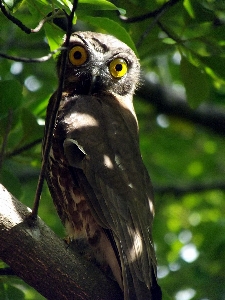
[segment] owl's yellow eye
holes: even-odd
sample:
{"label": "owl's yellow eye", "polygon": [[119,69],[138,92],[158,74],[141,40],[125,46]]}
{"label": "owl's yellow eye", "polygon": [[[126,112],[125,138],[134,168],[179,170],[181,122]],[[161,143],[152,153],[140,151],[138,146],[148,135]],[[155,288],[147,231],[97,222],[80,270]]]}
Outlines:
{"label": "owl's yellow eye", "polygon": [[124,76],[127,72],[128,68],[127,64],[125,60],[121,58],[117,58],[112,61],[111,62],[109,66],[109,70],[112,76],[116,78],[120,78]]}
{"label": "owl's yellow eye", "polygon": [[78,46],[74,46],[69,52],[69,59],[72,64],[76,66],[80,66],[85,63],[88,57],[88,55],[86,49],[84,47],[80,46],[76,45]]}

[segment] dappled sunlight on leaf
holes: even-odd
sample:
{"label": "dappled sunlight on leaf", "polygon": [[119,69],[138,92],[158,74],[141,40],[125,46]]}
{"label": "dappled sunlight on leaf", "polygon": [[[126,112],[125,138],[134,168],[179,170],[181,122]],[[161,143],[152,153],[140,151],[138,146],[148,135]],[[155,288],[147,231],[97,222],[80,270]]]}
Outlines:
{"label": "dappled sunlight on leaf", "polygon": [[188,172],[191,176],[192,177],[196,177],[202,174],[203,170],[203,166],[201,162],[199,161],[193,161],[193,162],[189,164],[188,168]]}
{"label": "dappled sunlight on leaf", "polygon": [[190,243],[191,244],[188,244],[182,247],[180,253],[182,259],[187,262],[190,263],[194,262],[198,257],[199,255],[199,253],[194,244]]}
{"label": "dappled sunlight on leaf", "polygon": [[187,288],[189,289],[182,290],[176,293],[175,298],[177,300],[189,300],[193,298],[195,296],[196,292],[194,289],[191,288]]}

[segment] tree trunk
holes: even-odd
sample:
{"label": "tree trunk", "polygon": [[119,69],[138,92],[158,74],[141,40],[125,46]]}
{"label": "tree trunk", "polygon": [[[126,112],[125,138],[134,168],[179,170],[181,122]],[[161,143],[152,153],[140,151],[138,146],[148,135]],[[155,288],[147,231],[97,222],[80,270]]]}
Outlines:
{"label": "tree trunk", "polygon": [[29,220],[30,209],[16,199],[0,184],[0,258],[11,267],[14,273],[34,288],[41,294],[48,299],[78,299],[105,299],[109,300],[118,299],[123,299],[122,293],[116,282],[109,279],[95,266],[70,249],[68,245],[57,237],[46,225],[39,217],[34,223]]}

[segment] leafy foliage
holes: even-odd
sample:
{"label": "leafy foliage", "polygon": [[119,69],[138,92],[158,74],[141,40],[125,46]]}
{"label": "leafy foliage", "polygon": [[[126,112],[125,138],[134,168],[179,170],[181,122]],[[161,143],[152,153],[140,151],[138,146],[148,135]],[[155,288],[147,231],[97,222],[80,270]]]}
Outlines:
{"label": "leafy foliage", "polygon": [[[225,144],[223,136],[212,132],[191,121],[187,121],[178,116],[171,116],[157,111],[153,103],[136,96],[135,105],[140,125],[140,141],[143,158],[149,170],[156,193],[156,215],[154,225],[154,236],[159,266],[159,281],[166,299],[167,295],[173,299],[224,299],[225,292],[224,281],[224,270],[225,266],[224,253],[225,249],[224,226],[225,195],[224,190],[215,187],[218,182],[224,183],[225,163],[223,151]],[[138,53],[143,70],[151,83],[168,87],[172,92],[176,93],[198,113],[196,108],[211,105],[212,111],[216,108],[225,115],[224,99],[225,95],[225,24],[224,1],[194,0],[174,1],[161,15],[131,23],[122,21],[117,13],[131,17],[138,16],[157,9],[167,2],[162,0],[147,1],[127,0],[108,1],[104,0],[80,0],[74,20],[74,30],[91,30],[113,34],[133,48]],[[27,63],[0,58],[0,139],[1,143],[0,172],[0,182],[4,184],[9,191],[27,205],[32,206],[41,159],[41,140],[43,136],[45,113],[49,97],[57,87],[57,82],[54,59],[41,63]],[[72,5],[69,0],[25,0],[4,0],[4,4],[9,12],[29,28],[36,28],[40,21],[48,15],[48,20],[38,32],[27,35],[0,12],[0,24],[4,24],[0,31],[0,52],[13,56],[32,58],[42,57],[59,47],[63,39],[64,31],[53,22],[53,16],[59,16],[58,21],[63,28],[62,10],[69,14]],[[0,286],[0,299],[44,299],[40,295],[18,279],[1,277]],[[59,235],[63,237],[64,231],[57,216],[48,191],[45,185],[39,215]],[[202,187],[201,192],[195,187]]]}

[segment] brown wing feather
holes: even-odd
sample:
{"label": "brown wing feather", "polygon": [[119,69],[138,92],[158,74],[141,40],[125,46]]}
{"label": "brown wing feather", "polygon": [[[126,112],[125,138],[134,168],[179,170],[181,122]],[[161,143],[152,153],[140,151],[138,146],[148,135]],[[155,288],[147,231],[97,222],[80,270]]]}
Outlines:
{"label": "brown wing feather", "polygon": [[[93,216],[89,203],[89,198],[95,198],[97,203],[97,199],[83,173],[81,169],[75,169],[70,167],[64,154],[64,142],[66,138],[66,133],[63,126],[58,126],[60,118],[57,119],[52,139],[52,143],[50,153],[46,174],[46,178],[49,188],[51,194],[58,213],[65,227],[70,238],[77,240],[76,244],[81,253],[90,259],[95,260],[104,268],[109,265],[117,281],[122,289],[121,269],[117,257],[110,240],[104,229],[99,224]],[[51,109],[52,103],[55,99],[55,93],[50,100],[50,103],[48,109],[48,114],[51,113]],[[43,149],[45,149],[46,140],[43,141]],[[46,124],[46,130],[48,130],[48,124]],[[86,194],[85,190],[89,191]],[[83,157],[81,152],[81,157]]]}
{"label": "brown wing feather", "polygon": [[[154,249],[152,244],[151,231],[153,215],[153,198],[151,184],[140,154],[137,131],[137,123],[134,115],[113,97],[105,94],[102,98],[86,96],[74,96],[69,102],[65,102],[59,124],[65,129],[67,145],[64,149],[70,165],[74,167],[74,173],[77,168],[81,168],[88,183],[83,186],[86,193],[94,193],[95,197],[88,197],[89,204],[96,219],[102,226],[111,229],[117,244],[120,253],[124,279],[132,280],[136,290],[149,290],[152,285],[152,275],[155,271],[156,263]],[[86,155],[78,162],[72,155],[78,149]],[[83,176],[78,175],[81,181]],[[137,299],[146,299],[141,296]]]}

